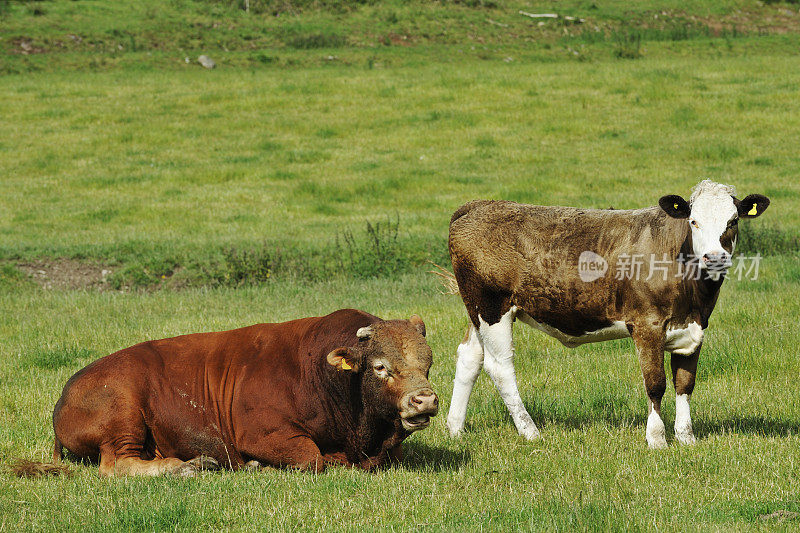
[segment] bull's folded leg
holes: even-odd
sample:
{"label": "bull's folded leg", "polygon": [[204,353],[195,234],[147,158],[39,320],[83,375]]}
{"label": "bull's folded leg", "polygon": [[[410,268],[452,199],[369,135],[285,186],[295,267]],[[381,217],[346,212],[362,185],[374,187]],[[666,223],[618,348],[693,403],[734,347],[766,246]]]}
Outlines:
{"label": "bull's folded leg", "polygon": [[686,356],[675,354],[671,354],[671,364],[676,397],[675,436],[680,444],[694,444],[696,441],[693,431],[689,404],[694,387],[700,347],[692,355]]}
{"label": "bull's folded leg", "polygon": [[456,437],[463,431],[469,397],[483,365],[484,353],[475,327],[471,324],[464,339],[457,349],[457,360],[454,381],[453,393],[447,418],[447,425],[451,436]]}
{"label": "bull's folded leg", "polygon": [[513,361],[514,353],[512,330],[514,311],[510,309],[497,323],[490,325],[481,320],[479,333],[484,350],[484,367],[496,386],[502,398],[510,413],[519,433],[528,440],[533,440],[541,437],[540,433],[525,407],[519,393]]}
{"label": "bull's folded leg", "polygon": [[667,448],[665,426],[661,417],[661,401],[666,389],[666,375],[664,367],[664,335],[663,331],[647,327],[640,328],[634,327],[632,335],[636,348],[643,376],[645,389],[648,396],[648,416],[646,428],[646,441],[650,449]]}
{"label": "bull's folded leg", "polygon": [[287,467],[309,472],[320,473],[325,470],[325,460],[318,447],[309,436],[285,432],[274,432],[254,437],[251,441],[242,443],[242,452],[244,456],[250,457],[262,464],[278,467]]}
{"label": "bull's folded leg", "polygon": [[[138,457],[119,457],[111,450],[106,449],[101,451],[101,456],[99,469],[101,476],[156,476],[164,474],[171,474],[178,473],[182,469],[186,469],[187,463],[177,458],[170,458],[147,460],[142,459]],[[193,467],[195,473],[198,470]],[[185,475],[189,475],[188,469]]]}

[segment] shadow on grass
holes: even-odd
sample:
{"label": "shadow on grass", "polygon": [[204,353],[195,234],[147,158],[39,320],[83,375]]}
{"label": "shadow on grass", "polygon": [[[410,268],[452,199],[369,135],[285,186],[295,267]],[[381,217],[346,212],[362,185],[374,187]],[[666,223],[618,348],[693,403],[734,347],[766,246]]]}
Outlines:
{"label": "shadow on grass", "polygon": [[[571,429],[582,429],[596,423],[619,429],[635,427],[646,427],[647,413],[645,409],[639,410],[626,408],[621,405],[615,405],[612,400],[602,406],[595,405],[588,409],[584,405],[573,409],[555,408],[535,402],[526,402],[526,406],[534,421],[540,428],[555,424]],[[781,417],[772,417],[768,415],[757,415],[733,416],[722,419],[704,419],[702,415],[693,415],[693,426],[695,434],[698,438],[719,434],[732,433],[758,435],[773,437],[784,437],[800,433],[800,421]],[[667,414],[663,420],[669,429],[674,421],[674,414]],[[513,426],[513,419],[505,412],[504,420]]]}
{"label": "shadow on grass", "polygon": [[442,447],[433,447],[426,444],[418,443],[408,443],[404,445],[404,456],[402,462],[402,466],[409,470],[431,471],[436,472],[457,470],[470,461],[471,457],[470,451],[465,449],[455,450]]}
{"label": "shadow on grass", "polygon": [[769,437],[785,437],[800,434],[800,421],[781,418],[777,418],[761,415],[752,416],[735,416],[719,420],[706,421],[701,418],[693,421],[695,435],[699,438],[717,434],[733,433],[761,435]]}

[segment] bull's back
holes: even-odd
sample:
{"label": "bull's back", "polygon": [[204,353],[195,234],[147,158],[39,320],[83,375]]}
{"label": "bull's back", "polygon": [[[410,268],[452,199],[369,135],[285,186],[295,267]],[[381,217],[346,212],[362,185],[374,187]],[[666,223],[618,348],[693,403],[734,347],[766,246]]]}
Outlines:
{"label": "bull's back", "polygon": [[236,414],[242,411],[241,403],[249,402],[274,415],[274,423],[279,424],[292,415],[292,405],[286,403],[286,398],[295,396],[311,362],[307,356],[322,340],[334,344],[344,339],[340,331],[344,324],[368,322],[376,317],[358,311],[342,310],[323,317],[306,318],[277,324],[260,324],[228,331],[192,334],[140,343],[97,360],[78,372],[69,379],[54,410],[53,420],[56,436],[69,451],[80,457],[96,458],[105,441],[133,433],[130,439],[149,440],[147,453],[190,458],[201,452],[226,462],[242,423],[247,424],[247,420]]}

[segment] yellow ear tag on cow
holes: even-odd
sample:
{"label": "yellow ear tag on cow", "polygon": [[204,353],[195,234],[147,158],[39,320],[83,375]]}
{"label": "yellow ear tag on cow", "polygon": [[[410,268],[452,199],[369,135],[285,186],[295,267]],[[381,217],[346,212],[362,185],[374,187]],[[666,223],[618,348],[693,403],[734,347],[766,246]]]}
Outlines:
{"label": "yellow ear tag on cow", "polygon": [[749,216],[753,216],[757,215],[757,206],[758,205],[754,204],[751,210],[747,213]]}
{"label": "yellow ear tag on cow", "polygon": [[676,202],[674,205],[674,209],[678,210],[676,209],[678,209],[678,205]]}
{"label": "yellow ear tag on cow", "polygon": [[343,359],[341,363],[341,368],[344,370],[350,370],[353,368]]}

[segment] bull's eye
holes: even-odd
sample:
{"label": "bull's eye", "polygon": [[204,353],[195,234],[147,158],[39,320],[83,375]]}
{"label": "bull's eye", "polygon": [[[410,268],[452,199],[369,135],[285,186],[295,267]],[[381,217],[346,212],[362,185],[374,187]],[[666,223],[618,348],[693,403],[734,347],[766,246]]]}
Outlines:
{"label": "bull's eye", "polygon": [[388,378],[389,374],[388,370],[384,364],[380,362],[376,362],[373,364],[373,368],[377,376],[383,379]]}

